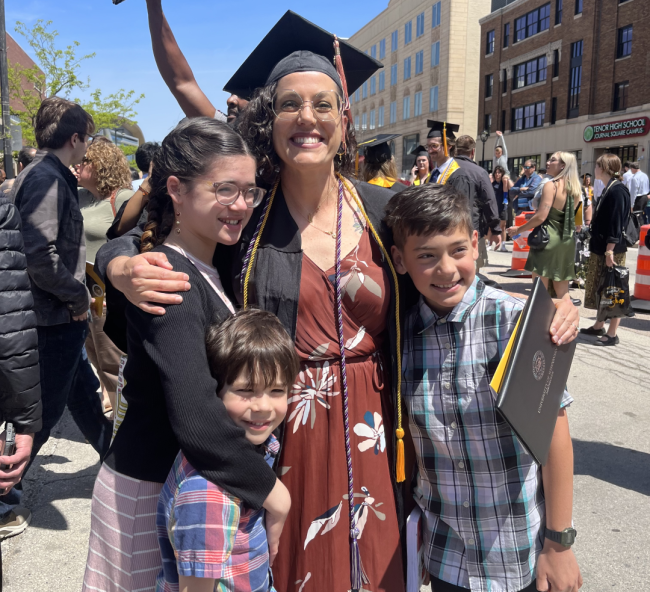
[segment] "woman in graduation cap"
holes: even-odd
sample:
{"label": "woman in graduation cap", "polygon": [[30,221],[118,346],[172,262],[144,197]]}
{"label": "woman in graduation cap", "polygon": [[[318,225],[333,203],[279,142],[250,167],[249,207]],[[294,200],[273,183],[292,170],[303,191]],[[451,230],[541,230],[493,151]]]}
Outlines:
{"label": "woman in graduation cap", "polygon": [[411,171],[411,176],[410,180],[412,184],[417,185],[428,183],[431,173],[428,152],[426,148],[420,145],[411,151],[411,155],[415,155],[416,158],[415,163]]}
{"label": "woman in graduation cap", "polygon": [[[391,148],[390,142],[396,138],[400,137],[399,134],[382,134],[372,139],[361,143],[357,147],[365,149],[363,167],[363,178],[368,183],[382,187],[389,188],[393,188],[397,183],[398,174]],[[395,189],[400,190],[406,188],[400,183]]]}
{"label": "woman in graduation cap", "polygon": [[[261,176],[270,188],[268,198],[245,229],[238,255],[241,295],[244,306],[258,306],[276,313],[293,335],[302,364],[290,400],[278,471],[292,496],[292,508],[281,538],[279,553],[273,568],[277,590],[330,591],[364,590],[399,592],[405,590],[395,495],[395,438],[403,438],[402,426],[392,424],[398,408],[396,372],[390,380],[390,359],[397,360],[396,338],[395,277],[387,250],[392,242],[381,221],[391,192],[373,185],[353,182],[356,144],[350,122],[348,92],[352,92],[380,67],[375,60],[291,13],[272,30],[234,77],[256,75],[251,85],[260,87],[238,121],[238,129],[257,153]],[[389,145],[382,141],[366,153],[367,164],[385,165],[391,162]]]}

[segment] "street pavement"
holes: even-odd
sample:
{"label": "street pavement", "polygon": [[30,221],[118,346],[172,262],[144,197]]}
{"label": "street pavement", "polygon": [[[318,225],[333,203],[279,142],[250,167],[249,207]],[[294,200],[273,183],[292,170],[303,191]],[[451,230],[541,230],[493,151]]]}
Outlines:
{"label": "street pavement", "polygon": [[[634,319],[623,319],[619,333],[621,344],[612,348],[593,347],[591,338],[579,338],[568,387],[575,400],[569,413],[575,453],[574,520],[578,535],[575,550],[585,582],[582,590],[586,592],[645,592],[649,591],[647,568],[650,564],[650,375],[650,314],[638,314]],[[99,467],[97,455],[83,438],[67,412],[39,455],[25,482],[25,504],[33,513],[32,523],[25,533],[2,543],[5,592],[79,592],[86,558],[93,482]],[[498,275],[510,267],[511,254],[489,252],[490,266],[482,270],[511,292],[530,293],[530,280],[507,279]],[[581,327],[591,326],[595,318],[594,312],[581,308]],[[636,248],[628,252],[628,265],[632,271],[636,268]],[[573,290],[571,295],[583,299],[583,291]]]}

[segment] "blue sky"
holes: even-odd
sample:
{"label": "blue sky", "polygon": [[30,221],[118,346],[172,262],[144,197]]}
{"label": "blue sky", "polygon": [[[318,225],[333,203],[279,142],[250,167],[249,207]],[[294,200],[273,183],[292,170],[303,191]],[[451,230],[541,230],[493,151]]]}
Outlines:
{"label": "blue sky", "polygon": [[[115,7],[110,0],[5,0],[7,30],[29,54],[30,50],[23,38],[15,32],[15,21],[22,21],[29,26],[39,19],[52,20],[59,33],[59,48],[78,40],[80,54],[96,52],[97,56],[84,64],[82,74],[91,78],[91,88],[99,88],[106,94],[123,88],[145,94],[145,98],[138,106],[138,121],[147,140],[161,140],[184,115],[160,77],[153,58],[148,28],[145,0],[127,0]],[[250,0],[246,2],[223,2],[219,0],[163,0],[163,8],[181,48],[185,54],[201,87],[216,107],[225,111],[226,94],[220,89],[271,27],[290,8],[313,22],[344,37],[349,37],[387,6],[389,0],[355,0],[325,4],[307,1]]]}

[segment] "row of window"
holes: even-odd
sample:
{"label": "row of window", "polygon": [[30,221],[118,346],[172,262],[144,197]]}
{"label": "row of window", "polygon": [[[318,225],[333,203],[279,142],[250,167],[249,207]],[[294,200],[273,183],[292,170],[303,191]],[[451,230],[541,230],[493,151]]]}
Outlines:
{"label": "row of window", "polygon": [[[380,106],[377,110],[371,109],[370,111],[354,117],[354,125],[357,130],[375,129],[377,127],[383,127],[385,124],[384,116],[385,116],[384,106]],[[410,96],[403,97],[402,112],[402,119],[406,120],[412,117],[417,117],[423,115],[423,91],[414,93],[412,101]],[[429,92],[429,112],[434,112],[438,110],[439,94],[438,86],[433,86]],[[389,124],[397,123],[397,101],[392,101],[389,107]]]}
{"label": "row of window", "polygon": [[[385,90],[385,72],[381,71],[378,75],[371,77],[368,81],[364,82],[361,88],[356,90],[350,102],[357,102],[384,90]],[[440,40],[431,45],[431,67],[435,67],[439,66],[440,60]],[[421,74],[424,69],[424,50],[415,53],[415,75]],[[412,55],[404,59],[403,66],[403,80],[409,80],[412,76]],[[390,71],[390,86],[395,86],[398,82],[398,64],[392,64]]]}
{"label": "row of window", "polygon": [[[379,46],[379,59],[384,59],[386,55],[386,39],[381,39],[377,44],[373,45],[366,53],[377,59],[377,46]],[[432,28],[440,27],[441,17],[441,2],[439,1],[433,5],[431,18]],[[425,11],[416,16],[416,39],[424,35],[425,29]],[[404,24],[404,46],[412,42],[412,20]],[[391,33],[391,52],[397,51],[399,44],[399,30],[396,30]]]}

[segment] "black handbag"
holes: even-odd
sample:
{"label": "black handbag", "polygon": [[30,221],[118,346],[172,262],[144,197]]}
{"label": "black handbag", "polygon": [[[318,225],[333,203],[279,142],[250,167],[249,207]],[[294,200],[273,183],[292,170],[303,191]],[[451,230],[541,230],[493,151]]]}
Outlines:
{"label": "black handbag", "polygon": [[[546,219],[543,223],[533,229],[530,233],[527,240],[529,248],[533,250],[543,250],[548,244],[550,240],[550,236],[547,227],[548,222]],[[557,186],[554,181],[555,193],[552,205],[553,208],[557,191]]]}
{"label": "black handbag", "polygon": [[625,229],[623,233],[626,243],[627,247],[633,247],[639,241],[640,235],[640,223],[638,218],[636,214],[631,212],[628,218],[627,224]]}

